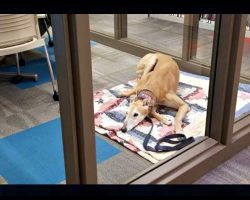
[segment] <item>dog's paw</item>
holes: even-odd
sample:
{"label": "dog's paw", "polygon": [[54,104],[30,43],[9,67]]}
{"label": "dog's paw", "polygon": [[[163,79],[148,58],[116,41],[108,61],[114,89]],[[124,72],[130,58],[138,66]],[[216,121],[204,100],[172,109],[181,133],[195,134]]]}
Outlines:
{"label": "dog's paw", "polygon": [[174,129],[176,133],[178,133],[183,134],[183,130],[182,123],[178,121],[175,121],[174,119],[173,123]]}
{"label": "dog's paw", "polygon": [[118,92],[119,97],[127,97],[131,96],[131,91],[123,91],[119,93]]}
{"label": "dog's paw", "polygon": [[172,125],[172,121],[171,120],[167,118],[163,118],[162,121],[162,123],[169,126]]}
{"label": "dog's paw", "polygon": [[117,92],[116,97],[120,98],[124,97],[124,94],[122,93],[118,93]]}
{"label": "dog's paw", "polygon": [[117,92],[117,97],[121,98],[124,97],[128,97],[127,93],[128,94],[127,92],[119,92],[118,94]]}
{"label": "dog's paw", "polygon": [[184,134],[183,129],[179,129],[181,130],[175,130],[175,133],[178,134]]}
{"label": "dog's paw", "polygon": [[[179,130],[175,130],[175,132],[174,130],[175,134],[180,134],[184,135],[184,133],[183,129]],[[181,137],[175,139],[178,141],[182,141],[184,139]]]}

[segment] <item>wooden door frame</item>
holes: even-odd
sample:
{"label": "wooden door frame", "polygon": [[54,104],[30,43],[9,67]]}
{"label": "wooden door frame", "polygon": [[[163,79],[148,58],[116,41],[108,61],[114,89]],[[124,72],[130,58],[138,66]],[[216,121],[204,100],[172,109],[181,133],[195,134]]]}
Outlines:
{"label": "wooden door frame", "polygon": [[127,15],[125,14],[114,14],[114,38],[117,40],[124,38],[128,37],[127,36]]}
{"label": "wooden door frame", "polygon": [[53,36],[55,47],[55,53],[58,76],[58,83],[60,99],[60,108],[62,127],[66,179],[66,184],[79,184],[83,183],[92,184],[97,183],[97,171],[96,160],[94,120],[93,96],[90,43],[89,28],[89,19],[87,14],[72,14],[56,15],[51,15],[54,35]]}
{"label": "wooden door frame", "polygon": [[188,61],[190,60],[196,55],[197,51],[198,34],[199,24],[199,14],[185,14],[184,17],[183,36],[182,54],[182,58],[184,61]]}

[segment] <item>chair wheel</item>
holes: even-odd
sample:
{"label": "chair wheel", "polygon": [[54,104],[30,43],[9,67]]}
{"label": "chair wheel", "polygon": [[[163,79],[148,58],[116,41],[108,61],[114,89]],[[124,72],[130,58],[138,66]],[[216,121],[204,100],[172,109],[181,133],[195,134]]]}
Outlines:
{"label": "chair wheel", "polygon": [[21,66],[25,66],[25,64],[26,64],[24,59],[20,59],[19,62],[20,67]]}
{"label": "chair wheel", "polygon": [[35,82],[38,81],[38,74],[36,74],[34,75],[32,80]]}
{"label": "chair wheel", "polygon": [[13,77],[11,81],[13,84],[17,84],[21,82],[23,79],[23,77],[19,75],[17,75]]}
{"label": "chair wheel", "polygon": [[49,47],[53,47],[54,46],[53,41],[48,41],[48,45]]}
{"label": "chair wheel", "polygon": [[55,91],[53,95],[54,102],[55,101],[59,101],[59,96],[58,92]]}

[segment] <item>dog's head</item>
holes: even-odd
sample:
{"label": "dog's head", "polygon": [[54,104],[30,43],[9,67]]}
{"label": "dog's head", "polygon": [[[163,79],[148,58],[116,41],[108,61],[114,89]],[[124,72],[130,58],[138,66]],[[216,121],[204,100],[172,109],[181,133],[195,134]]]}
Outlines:
{"label": "dog's head", "polygon": [[131,103],[126,114],[126,118],[125,118],[123,126],[121,130],[122,132],[126,132],[129,131],[139,124],[140,122],[144,120],[144,118],[148,115],[150,111],[150,107],[149,103],[150,103],[148,99],[139,99],[136,97],[132,96],[131,99]]}

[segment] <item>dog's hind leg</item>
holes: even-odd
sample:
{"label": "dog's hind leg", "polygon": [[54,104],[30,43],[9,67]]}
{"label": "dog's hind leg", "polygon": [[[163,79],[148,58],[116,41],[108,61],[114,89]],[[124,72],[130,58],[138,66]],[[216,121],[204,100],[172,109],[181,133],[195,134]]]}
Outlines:
{"label": "dog's hind leg", "polygon": [[153,68],[157,62],[157,58],[156,54],[148,53],[150,54],[145,55],[139,62],[137,66],[136,73],[137,73],[139,78],[140,78],[145,75],[151,71],[152,71]]}
{"label": "dog's hind leg", "polygon": [[166,99],[165,105],[169,107],[174,108],[178,110],[175,117],[174,122],[175,131],[178,132],[182,132],[182,121],[186,114],[186,113],[190,111],[190,108],[187,103],[184,102],[180,97],[173,93],[169,94],[167,94]]}

